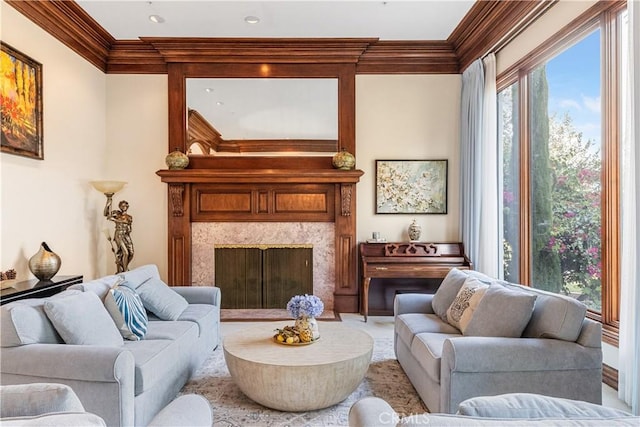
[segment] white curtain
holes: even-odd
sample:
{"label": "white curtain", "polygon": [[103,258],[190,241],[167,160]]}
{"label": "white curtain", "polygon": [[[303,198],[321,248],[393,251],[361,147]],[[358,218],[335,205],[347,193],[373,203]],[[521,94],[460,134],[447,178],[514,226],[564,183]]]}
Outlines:
{"label": "white curtain", "polygon": [[479,233],[481,202],[481,167],[482,149],[481,144],[483,133],[482,123],[483,115],[484,73],[482,61],[478,59],[471,64],[463,73],[462,78],[461,109],[460,162],[460,235],[467,255],[473,263],[477,263],[480,246],[480,238]]}
{"label": "white curtain", "polygon": [[479,59],[475,61],[463,72],[462,81],[460,159],[461,157],[461,184],[460,207],[461,211],[460,234],[466,253],[474,265],[475,269],[493,277],[499,277],[499,258],[500,254],[499,235],[499,179],[497,133],[497,104],[495,55],[491,53],[483,61]]}
{"label": "white curtain", "polygon": [[640,149],[635,144],[640,135],[640,110],[638,103],[640,96],[640,3],[628,0],[628,45],[623,47],[623,67],[621,79],[622,110],[622,168],[621,185],[622,189],[621,202],[622,213],[621,218],[621,280],[619,344],[618,391],[619,397],[629,405],[635,415],[640,415],[640,277],[638,270],[640,266],[640,199],[637,194],[640,184]]}
{"label": "white curtain", "polygon": [[497,101],[496,78],[496,65],[495,54],[491,53],[484,58],[484,98],[482,128],[483,135],[481,147],[481,190],[479,232],[479,251],[477,255],[476,269],[492,277],[499,277],[499,237],[503,233],[499,232],[500,217],[498,212],[499,194],[498,156],[497,137]]}

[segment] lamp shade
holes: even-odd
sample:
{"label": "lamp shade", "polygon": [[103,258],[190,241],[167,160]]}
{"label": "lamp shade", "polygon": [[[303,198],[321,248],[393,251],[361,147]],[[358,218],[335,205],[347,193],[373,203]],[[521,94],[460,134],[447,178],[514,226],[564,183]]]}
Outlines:
{"label": "lamp shade", "polygon": [[122,181],[91,181],[90,183],[94,188],[102,193],[106,194],[110,193],[113,194],[121,190],[127,183]]}

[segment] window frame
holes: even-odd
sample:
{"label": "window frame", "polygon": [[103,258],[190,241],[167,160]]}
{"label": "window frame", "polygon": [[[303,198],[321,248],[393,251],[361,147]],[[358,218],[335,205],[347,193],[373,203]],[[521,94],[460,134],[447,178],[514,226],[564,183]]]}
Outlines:
{"label": "window frame", "polygon": [[600,313],[589,309],[586,316],[603,324],[603,341],[618,347],[620,294],[620,240],[619,229],[620,207],[620,134],[619,108],[620,102],[619,83],[620,34],[617,17],[626,7],[626,1],[598,2],[497,77],[497,93],[518,82],[518,107],[520,163],[519,188],[520,193],[519,228],[519,274],[521,283],[531,285],[531,234],[530,221],[531,217],[529,91],[528,73],[535,68],[560,53],[597,28],[601,30],[601,67],[602,127],[601,209],[602,233],[601,237],[602,271],[601,281],[602,309]]}

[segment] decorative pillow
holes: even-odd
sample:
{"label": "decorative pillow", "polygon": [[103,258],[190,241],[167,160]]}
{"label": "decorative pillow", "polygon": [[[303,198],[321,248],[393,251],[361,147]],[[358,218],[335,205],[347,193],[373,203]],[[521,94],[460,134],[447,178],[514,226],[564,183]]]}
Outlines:
{"label": "decorative pillow", "polygon": [[104,300],[104,304],[107,310],[113,319],[121,334],[126,340],[139,340],[143,339],[147,331],[148,319],[144,306],[140,297],[134,290],[127,286],[127,282],[122,279],[108,291]]}
{"label": "decorative pillow", "polygon": [[452,268],[443,280],[434,295],[432,301],[432,307],[436,315],[444,321],[447,322],[447,311],[453,301],[467,278],[469,277],[466,273],[456,268]]}
{"label": "decorative pillow", "polygon": [[136,288],[145,308],[154,314],[159,318],[163,320],[176,320],[188,306],[188,302],[183,297],[173,290],[168,287],[161,279],[151,278]]}
{"label": "decorative pillow", "polygon": [[67,344],[84,345],[123,346],[123,339],[115,325],[98,296],[92,292],[84,292],[61,298],[51,299],[44,302],[44,310],[56,330]]}
{"label": "decorative pillow", "polygon": [[495,418],[524,419],[540,418],[579,419],[583,418],[600,419],[603,426],[607,425],[607,418],[612,418],[630,416],[631,414],[617,409],[604,407],[596,404],[575,400],[525,393],[513,393],[493,396],[484,396],[467,399],[459,404],[457,414],[465,416]]}
{"label": "decorative pillow", "polygon": [[486,290],[463,334],[469,336],[479,336],[510,337],[517,338],[521,336],[532,315],[537,295],[509,289],[495,282]]}
{"label": "decorative pillow", "polygon": [[0,323],[1,331],[0,335],[2,347],[14,347],[29,344],[41,343],[44,344],[58,344],[63,342],[45,313],[43,308],[44,300],[40,299],[29,299],[18,301],[4,305],[0,310]]}
{"label": "decorative pillow", "polygon": [[489,286],[474,278],[467,278],[446,313],[448,323],[457,328],[464,334],[465,330],[471,319],[475,310]]}

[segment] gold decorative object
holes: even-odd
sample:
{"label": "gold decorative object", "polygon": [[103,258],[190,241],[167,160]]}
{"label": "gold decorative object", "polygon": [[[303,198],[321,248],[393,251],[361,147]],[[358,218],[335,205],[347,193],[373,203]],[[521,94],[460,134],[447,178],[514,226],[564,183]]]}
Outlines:
{"label": "gold decorative object", "polygon": [[34,275],[37,278],[41,281],[46,281],[51,279],[59,271],[61,264],[61,258],[50,249],[46,242],[42,242],[39,251],[30,258],[28,265],[30,270]]}
{"label": "gold decorative object", "polygon": [[117,273],[128,271],[128,267],[134,255],[134,249],[132,240],[130,234],[132,230],[132,216],[127,213],[130,204],[125,200],[120,201],[118,205],[119,210],[111,210],[112,204],[112,198],[114,194],[122,189],[126,183],[121,181],[92,181],[91,184],[97,190],[103,193],[108,198],[103,212],[106,219],[115,223],[115,229],[113,239],[108,232],[106,232],[107,240],[110,242],[112,251],[115,256],[115,262],[117,269]]}
{"label": "gold decorative object", "polygon": [[343,170],[350,170],[354,168],[355,164],[355,158],[352,154],[348,152],[343,148],[342,150],[334,155],[332,159],[332,163],[335,168]]}
{"label": "gold decorative object", "polygon": [[184,169],[188,166],[189,162],[189,158],[186,154],[182,152],[177,148],[166,156],[165,161],[167,165],[170,170],[177,170]]}

